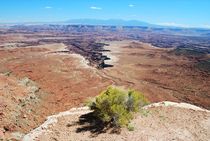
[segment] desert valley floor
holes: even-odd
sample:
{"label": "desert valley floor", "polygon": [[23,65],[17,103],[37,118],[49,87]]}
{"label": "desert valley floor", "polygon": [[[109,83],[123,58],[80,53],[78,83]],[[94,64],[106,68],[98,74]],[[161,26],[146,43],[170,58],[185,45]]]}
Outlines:
{"label": "desert valley floor", "polygon": [[35,128],[43,122],[47,116],[75,107],[82,106],[85,100],[98,94],[109,85],[115,85],[140,90],[152,102],[157,102],[166,100],[178,102],[187,102],[209,109],[210,98],[209,97],[210,88],[208,85],[210,82],[210,76],[191,68],[190,62],[186,57],[169,54],[170,49],[157,48],[149,44],[130,40],[123,41],[110,41],[105,43],[110,44],[104,48],[112,51],[103,53],[112,58],[106,62],[112,65],[114,66],[103,69],[97,69],[88,65],[88,62],[81,56],[77,54],[65,53],[66,47],[64,44],[58,43],[42,45],[34,47],[33,46],[21,48],[4,48],[0,50],[0,100],[0,112],[1,128],[8,131],[18,131],[26,133]]}

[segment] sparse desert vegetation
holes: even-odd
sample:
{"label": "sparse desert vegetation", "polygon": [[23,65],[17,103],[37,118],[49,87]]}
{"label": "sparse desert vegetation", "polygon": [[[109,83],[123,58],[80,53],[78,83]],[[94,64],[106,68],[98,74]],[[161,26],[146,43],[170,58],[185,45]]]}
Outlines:
{"label": "sparse desert vegetation", "polygon": [[98,118],[102,121],[104,125],[108,126],[112,126],[117,128],[126,126],[131,128],[129,125],[130,120],[133,118],[134,114],[135,113],[140,111],[140,108],[144,106],[150,102],[144,97],[144,95],[136,91],[132,90],[124,90],[116,87],[110,86],[107,90],[103,91],[100,95],[88,102],[88,105],[93,112],[93,115],[97,118]]}
{"label": "sparse desert vegetation", "polygon": [[210,0],[75,0],[0,0],[0,141],[210,141],[210,7]]}
{"label": "sparse desert vegetation", "polygon": [[[20,138],[43,123],[47,116],[76,107],[80,107],[88,97],[95,97],[109,85],[122,86],[126,89],[132,88],[143,93],[151,103],[163,101],[187,102],[208,109],[210,101],[209,97],[210,87],[209,88],[210,79],[208,71],[209,47],[209,39],[200,35],[196,38],[190,36],[186,37],[182,35],[161,34],[156,29],[147,29],[140,27],[123,27],[118,31],[118,27],[110,26],[102,26],[99,31],[99,26],[56,25],[34,25],[24,26],[14,26],[4,29],[0,29],[0,110],[0,132],[7,138]],[[92,122],[102,125],[106,122],[113,123],[112,126],[115,125],[125,127],[134,132],[139,129],[132,122],[136,118],[126,110],[129,106],[122,107],[118,105],[121,103],[107,103],[115,106],[109,111],[108,116],[104,113],[100,118],[105,120],[103,122],[91,120],[94,116],[93,114],[81,115],[76,122],[81,125],[74,132],[82,133],[88,130],[94,135],[99,133],[105,130],[104,126],[96,128],[92,126]],[[140,115],[144,117],[150,117],[152,113],[146,110],[140,110]],[[103,103],[100,99],[107,98],[102,94],[97,99]],[[164,116],[160,115],[161,122],[168,119]],[[127,98],[128,93],[121,92],[126,95]],[[92,108],[99,108],[94,106],[93,102]],[[128,101],[124,99],[122,102]],[[121,131],[124,132],[124,127]],[[190,45],[192,48],[188,49]],[[179,43],[184,42],[184,44]]]}
{"label": "sparse desert vegetation", "polygon": [[104,140],[108,141],[119,140],[125,141],[134,139],[138,141],[157,140],[183,140],[187,141],[208,140],[210,136],[209,131],[209,123],[210,115],[209,111],[200,108],[189,104],[183,103],[175,103],[166,101],[149,105],[143,108],[146,114],[138,113],[128,126],[127,128],[121,128],[120,133],[112,128],[103,128],[102,124],[95,119],[92,114],[93,111],[89,110],[88,107],[74,108],[68,111],[51,116],[39,127],[28,134],[24,136],[23,141],[34,140],[43,140],[47,141],[56,140],[82,140],[99,141]]}

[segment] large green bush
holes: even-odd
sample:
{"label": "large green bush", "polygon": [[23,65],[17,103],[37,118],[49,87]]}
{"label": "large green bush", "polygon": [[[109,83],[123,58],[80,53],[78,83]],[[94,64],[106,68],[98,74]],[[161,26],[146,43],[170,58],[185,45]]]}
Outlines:
{"label": "large green bush", "polygon": [[105,123],[107,123],[115,126],[116,127],[128,126],[130,120],[133,118],[133,114],[138,111],[139,111],[140,107],[144,106],[144,105],[148,104],[148,100],[144,97],[144,95],[138,92],[133,90],[129,90],[127,91],[116,87],[110,86],[107,90],[103,91],[100,95],[88,102],[88,106],[94,111],[94,115]]}

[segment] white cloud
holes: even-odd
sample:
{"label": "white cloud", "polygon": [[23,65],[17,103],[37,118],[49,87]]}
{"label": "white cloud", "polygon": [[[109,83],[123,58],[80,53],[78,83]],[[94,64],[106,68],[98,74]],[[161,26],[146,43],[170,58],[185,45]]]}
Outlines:
{"label": "white cloud", "polygon": [[210,29],[210,25],[206,24],[202,25],[201,26],[201,27]]}
{"label": "white cloud", "polygon": [[190,28],[191,26],[183,24],[181,24],[173,22],[167,22],[163,23],[156,23],[159,25],[168,26],[181,27]]}
{"label": "white cloud", "polygon": [[132,7],[136,6],[133,4],[129,4],[128,6],[132,8]]}
{"label": "white cloud", "polygon": [[180,24],[173,22],[167,22],[165,23],[157,23],[157,25],[168,26],[177,27],[190,28],[205,28],[210,29],[210,25],[208,24],[206,24],[194,26],[184,24]]}
{"label": "white cloud", "polygon": [[49,6],[46,6],[45,9],[52,9],[54,7]]}
{"label": "white cloud", "polygon": [[102,8],[101,7],[91,6],[90,9],[95,10],[102,10]]}
{"label": "white cloud", "polygon": [[137,15],[136,14],[132,14],[132,15],[129,16],[131,17],[137,17]]}

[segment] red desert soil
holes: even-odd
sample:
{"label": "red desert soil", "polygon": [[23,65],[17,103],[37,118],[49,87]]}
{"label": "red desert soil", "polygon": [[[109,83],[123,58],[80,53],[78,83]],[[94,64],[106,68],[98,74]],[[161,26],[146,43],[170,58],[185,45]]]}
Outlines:
{"label": "red desert soil", "polygon": [[189,103],[209,109],[210,109],[210,75],[196,70],[193,66],[193,62],[187,58],[182,56],[177,56],[168,53],[170,49],[159,48],[149,45],[151,44],[142,43],[134,41],[117,41],[109,43],[111,45],[106,47],[106,49],[110,49],[112,51],[107,53],[112,59],[108,62],[114,65],[114,67],[103,70],[103,73],[111,79],[114,80],[116,85],[121,85],[136,89],[142,92],[153,102],[157,102],[166,100],[173,101],[180,101]]}
{"label": "red desert soil", "polygon": [[112,82],[98,75],[95,69],[88,66],[85,61],[81,56],[74,54],[53,53],[54,51],[65,50],[65,46],[62,44],[53,44],[51,45],[47,45],[36,47],[19,48],[9,49],[1,49],[0,52],[0,101],[0,131],[9,133],[15,131],[26,133],[30,130],[36,127],[44,121],[47,116],[57,112],[64,111],[72,107],[80,105],[89,97],[92,97],[96,95],[105,88],[112,83]]}
{"label": "red desert soil", "polygon": [[13,132],[27,133],[34,128],[39,126],[44,121],[47,116],[63,111],[67,110],[73,107],[81,106],[88,97],[93,97],[108,86],[112,84],[136,89],[143,92],[147,96],[151,102],[155,102],[167,100],[172,101],[179,101],[188,102],[210,109],[210,88],[208,84],[210,84],[210,76],[198,71],[193,68],[190,61],[184,57],[178,57],[173,55],[169,55],[167,49],[163,49],[152,47],[147,44],[130,41],[111,42],[106,48],[112,51],[105,53],[110,55],[111,59],[109,63],[114,64],[114,67],[100,70],[88,66],[86,60],[81,56],[75,54],[61,53],[55,53],[55,51],[64,51],[66,47],[62,44],[50,44],[33,47],[17,48],[0,48],[0,103],[0,136],[3,132],[5,136],[9,136]]}

